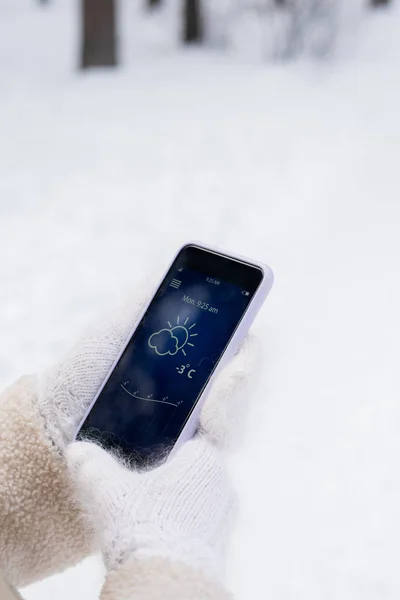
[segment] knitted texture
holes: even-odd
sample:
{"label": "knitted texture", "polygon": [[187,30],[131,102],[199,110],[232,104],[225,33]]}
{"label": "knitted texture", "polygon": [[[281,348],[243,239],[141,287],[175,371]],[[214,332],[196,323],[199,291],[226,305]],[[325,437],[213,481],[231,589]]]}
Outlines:
{"label": "knitted texture", "polygon": [[125,562],[134,551],[135,557],[144,559],[155,556],[178,560],[203,571],[212,579],[219,579],[223,571],[222,560],[234,511],[235,498],[224,467],[224,451],[233,449],[240,437],[249,403],[244,389],[252,368],[259,358],[258,348],[253,339],[247,339],[238,353],[215,381],[202,411],[199,434],[180,449],[166,464],[146,473],[132,472],[99,447],[88,443],[75,443],[68,449],[67,456],[69,466],[84,508],[94,527],[100,531],[103,554],[107,566],[110,570]]}
{"label": "knitted texture", "polygon": [[91,329],[71,350],[62,362],[49,369],[39,380],[38,401],[38,408],[44,419],[49,435],[58,447],[62,449],[68,443],[72,441],[80,422],[84,416],[94,397],[121,351],[128,337],[133,329],[148,296],[149,285],[139,286],[139,289],[145,289],[144,293],[133,297],[120,309],[110,317],[104,320],[100,327]]}
{"label": "knitted texture", "polygon": [[72,473],[83,504],[101,531],[106,566],[111,569],[124,562],[135,551],[136,558],[165,557],[174,560],[180,560],[193,567],[201,570],[211,579],[219,579],[223,571],[223,551],[231,523],[235,504],[235,498],[224,467],[220,452],[205,439],[200,437],[185,444],[171,461],[147,473],[132,472],[119,463],[108,453],[96,445],[82,442],[73,444],[67,453]]}
{"label": "knitted texture", "polygon": [[257,377],[262,361],[261,346],[258,338],[250,333],[244,341],[236,354],[214,381],[203,408],[200,421],[201,431],[212,443],[225,452],[233,452],[239,447],[246,428],[247,418],[250,412],[253,395],[248,393],[250,385]]}

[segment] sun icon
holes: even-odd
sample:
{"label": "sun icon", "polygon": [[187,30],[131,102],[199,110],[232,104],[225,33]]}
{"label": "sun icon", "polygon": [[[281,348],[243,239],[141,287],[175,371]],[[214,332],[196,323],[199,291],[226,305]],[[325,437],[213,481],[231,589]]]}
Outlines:
{"label": "sun icon", "polygon": [[170,321],[167,320],[168,328],[164,328],[159,331],[152,334],[148,340],[148,344],[159,356],[170,355],[176,355],[180,350],[186,357],[186,352],[184,348],[187,346],[194,347],[194,343],[189,339],[196,337],[198,334],[191,331],[196,325],[196,323],[189,325],[189,318],[188,316],[181,325],[179,316],[177,316],[176,325],[172,325]]}

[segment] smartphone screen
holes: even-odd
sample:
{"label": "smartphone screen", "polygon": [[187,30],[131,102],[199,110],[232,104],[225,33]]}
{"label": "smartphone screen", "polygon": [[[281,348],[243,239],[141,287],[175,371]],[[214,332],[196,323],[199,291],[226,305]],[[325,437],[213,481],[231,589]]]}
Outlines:
{"label": "smartphone screen", "polygon": [[262,268],[190,244],[181,251],[172,265],[108,379],[80,430],[78,439],[97,439],[108,448],[115,448],[136,462],[148,461],[174,445],[226,348],[263,278]]}

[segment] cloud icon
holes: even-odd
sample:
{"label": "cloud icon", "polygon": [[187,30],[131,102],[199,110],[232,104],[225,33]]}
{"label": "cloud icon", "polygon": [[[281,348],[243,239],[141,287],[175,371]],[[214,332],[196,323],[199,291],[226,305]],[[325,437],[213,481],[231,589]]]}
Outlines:
{"label": "cloud icon", "polygon": [[172,356],[176,354],[180,348],[178,338],[174,335],[170,329],[165,328],[151,335],[148,341],[149,346],[154,349],[157,354],[161,356],[168,355]]}

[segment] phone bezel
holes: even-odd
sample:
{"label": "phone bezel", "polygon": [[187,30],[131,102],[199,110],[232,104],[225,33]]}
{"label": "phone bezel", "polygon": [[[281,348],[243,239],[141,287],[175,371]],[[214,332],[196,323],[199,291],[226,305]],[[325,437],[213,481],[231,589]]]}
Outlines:
{"label": "phone bezel", "polygon": [[173,271],[188,268],[208,276],[219,278],[243,288],[251,293],[251,298],[261,283],[264,276],[263,269],[259,265],[243,260],[191,243],[183,247],[176,257],[155,295],[163,285]]}

